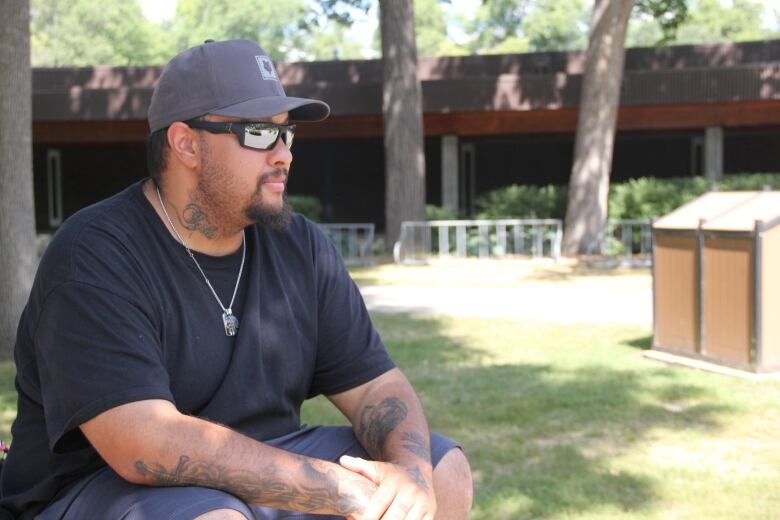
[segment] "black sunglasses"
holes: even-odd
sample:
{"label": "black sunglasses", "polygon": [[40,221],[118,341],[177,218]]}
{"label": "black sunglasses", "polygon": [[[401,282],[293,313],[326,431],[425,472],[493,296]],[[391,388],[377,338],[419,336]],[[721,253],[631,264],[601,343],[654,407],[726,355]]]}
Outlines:
{"label": "black sunglasses", "polygon": [[185,124],[192,128],[204,130],[210,133],[219,134],[231,133],[236,135],[242,147],[266,151],[274,148],[280,136],[287,148],[291,149],[295,131],[295,125],[266,122],[218,122],[198,120],[187,120]]}

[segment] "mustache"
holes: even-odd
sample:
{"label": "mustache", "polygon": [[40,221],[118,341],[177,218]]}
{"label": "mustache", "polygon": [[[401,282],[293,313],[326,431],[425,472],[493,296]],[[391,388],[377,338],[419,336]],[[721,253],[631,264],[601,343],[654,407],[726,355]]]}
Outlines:
{"label": "mustache", "polygon": [[259,180],[259,184],[270,180],[286,182],[289,176],[289,171],[284,168],[278,168],[274,170],[263,174],[262,174]]}

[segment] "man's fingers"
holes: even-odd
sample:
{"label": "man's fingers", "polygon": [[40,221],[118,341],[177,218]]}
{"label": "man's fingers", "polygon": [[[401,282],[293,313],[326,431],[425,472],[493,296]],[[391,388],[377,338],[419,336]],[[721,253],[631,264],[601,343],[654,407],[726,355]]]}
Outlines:
{"label": "man's fingers", "polygon": [[381,520],[419,520],[420,515],[414,516],[409,516],[412,510],[412,505],[399,496],[397,494],[390,505]]}
{"label": "man's fingers", "polygon": [[369,461],[361,458],[344,455],[340,458],[339,462],[344,468],[357,473],[367,478],[379,486],[381,480],[377,466],[373,461]]}
{"label": "man's fingers", "polygon": [[406,520],[433,520],[433,517],[431,515],[427,515],[423,506],[419,504],[415,504],[408,512],[404,518]]}
{"label": "man's fingers", "polygon": [[394,486],[380,485],[380,486],[372,497],[362,516],[361,520],[377,520],[382,519],[384,520],[390,517],[384,516],[390,505],[396,497],[396,490]]}

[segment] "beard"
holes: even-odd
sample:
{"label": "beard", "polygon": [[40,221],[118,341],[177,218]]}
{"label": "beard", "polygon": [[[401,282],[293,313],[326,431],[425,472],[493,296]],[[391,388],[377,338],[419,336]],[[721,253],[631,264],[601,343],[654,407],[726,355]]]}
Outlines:
{"label": "beard", "polygon": [[203,155],[203,165],[198,180],[195,201],[208,208],[226,224],[235,218],[244,222],[235,225],[242,228],[247,225],[246,220],[273,231],[285,231],[291,223],[293,211],[285,192],[282,196],[282,207],[276,207],[264,198],[262,192],[263,182],[270,179],[282,179],[286,181],[288,174],[288,170],[280,168],[262,175],[257,184],[256,189],[240,215],[236,215],[236,193],[240,189],[237,185],[234,177],[223,164],[218,163],[212,159],[208,143],[202,137],[201,144]]}
{"label": "beard", "polygon": [[[275,172],[271,172],[262,175],[255,192],[249,205],[245,208],[244,213],[249,220],[269,230],[280,232],[286,230],[291,223],[293,210],[287,198],[286,191],[282,195],[282,205],[279,209],[269,205],[262,197],[262,184],[267,178],[280,176]],[[286,178],[286,172],[280,173]]]}

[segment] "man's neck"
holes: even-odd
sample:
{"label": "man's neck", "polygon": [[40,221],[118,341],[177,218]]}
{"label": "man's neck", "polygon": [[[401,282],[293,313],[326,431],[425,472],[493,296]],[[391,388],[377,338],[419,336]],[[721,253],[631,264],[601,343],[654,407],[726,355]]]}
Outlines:
{"label": "man's neck", "polygon": [[192,201],[186,193],[160,189],[158,197],[158,185],[151,179],[144,183],[143,192],[156,211],[163,224],[176,241],[183,242],[191,250],[213,256],[223,256],[237,251],[242,245],[243,229],[239,229],[234,232],[226,231],[208,210]]}

